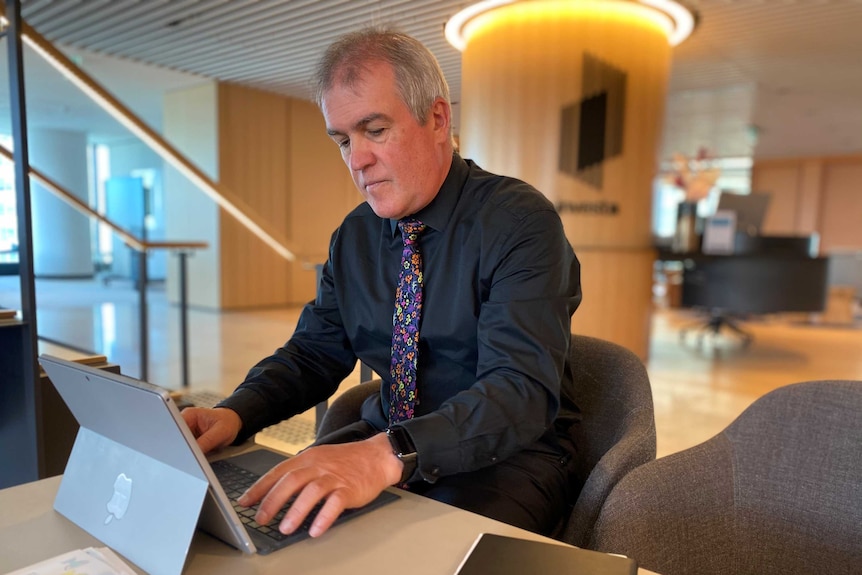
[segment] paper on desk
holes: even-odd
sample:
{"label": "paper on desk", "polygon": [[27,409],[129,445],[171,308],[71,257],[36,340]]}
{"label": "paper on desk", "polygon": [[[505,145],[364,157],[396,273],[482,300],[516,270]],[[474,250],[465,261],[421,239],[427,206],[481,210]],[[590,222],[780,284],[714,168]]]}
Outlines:
{"label": "paper on desk", "polygon": [[90,547],[65,553],[25,568],[14,571],[6,575],[134,575],[132,569],[112,551],[106,547],[96,548]]}

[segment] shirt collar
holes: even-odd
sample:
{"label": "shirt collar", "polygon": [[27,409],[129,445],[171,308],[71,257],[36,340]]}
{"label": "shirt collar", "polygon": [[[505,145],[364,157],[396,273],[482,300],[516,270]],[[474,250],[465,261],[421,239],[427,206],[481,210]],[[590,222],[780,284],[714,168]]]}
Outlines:
{"label": "shirt collar", "polygon": [[[466,161],[461,158],[459,154],[453,152],[453,160],[448,174],[436,196],[427,206],[411,216],[437,231],[444,231],[451,220],[452,215],[469,172],[469,167]],[[400,235],[397,225],[398,219],[389,219],[393,235]]]}

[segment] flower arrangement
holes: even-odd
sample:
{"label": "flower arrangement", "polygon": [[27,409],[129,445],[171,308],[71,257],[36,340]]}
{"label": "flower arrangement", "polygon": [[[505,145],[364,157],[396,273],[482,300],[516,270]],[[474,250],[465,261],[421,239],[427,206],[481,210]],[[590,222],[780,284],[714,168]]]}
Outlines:
{"label": "flower arrangement", "polygon": [[684,192],[684,202],[697,202],[706,197],[715,184],[720,174],[720,170],[712,166],[711,159],[706,149],[702,147],[693,158],[689,158],[680,153],[674,154],[672,161],[672,172],[666,180]]}

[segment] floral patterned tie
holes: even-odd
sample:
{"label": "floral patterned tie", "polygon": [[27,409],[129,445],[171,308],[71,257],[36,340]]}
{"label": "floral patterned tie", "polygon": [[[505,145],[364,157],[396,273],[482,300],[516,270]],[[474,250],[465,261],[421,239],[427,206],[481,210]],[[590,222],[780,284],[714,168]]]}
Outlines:
{"label": "floral patterned tie", "polygon": [[424,284],[422,268],[422,260],[418,242],[420,234],[426,229],[426,225],[411,217],[398,222],[404,244],[398,282],[393,320],[393,330],[390,375],[391,376],[389,418],[390,425],[413,417],[415,404],[418,403],[416,383],[419,331],[423,299],[422,290]]}

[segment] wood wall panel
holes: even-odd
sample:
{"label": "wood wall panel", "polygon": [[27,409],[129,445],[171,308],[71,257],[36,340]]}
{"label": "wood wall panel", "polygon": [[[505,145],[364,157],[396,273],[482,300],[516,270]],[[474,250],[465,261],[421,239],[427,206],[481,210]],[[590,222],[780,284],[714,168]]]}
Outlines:
{"label": "wood wall panel", "polygon": [[803,235],[819,233],[821,253],[846,249],[857,250],[862,249],[862,172],[862,156],[843,156],[843,157],[775,159],[756,161],[752,173],[752,189],[756,191],[768,191],[773,194],[763,233],[772,234]]}
{"label": "wood wall panel", "polygon": [[801,163],[801,181],[799,187],[799,196],[798,211],[796,217],[796,233],[809,234],[814,233],[818,228],[820,220],[820,191],[823,185],[823,163],[815,160],[806,160]]}
{"label": "wood wall panel", "polygon": [[762,233],[774,235],[793,235],[798,228],[798,216],[800,208],[801,165],[795,162],[774,162],[768,166],[764,166],[752,176],[752,192],[769,193],[770,202],[762,228]]}
{"label": "wood wall panel", "polygon": [[[281,96],[221,82],[218,93],[219,157],[219,182],[241,199],[244,207],[251,211],[250,216],[286,240],[290,241],[290,132],[289,100]],[[220,212],[221,273],[221,307],[225,309],[281,305],[290,302],[289,288],[290,264],[225,212]]]}
{"label": "wood wall panel", "polygon": [[[296,262],[288,262],[243,227],[180,174],[167,167],[166,180],[166,200],[171,238],[208,241],[211,248],[189,259],[189,300],[191,305],[219,309],[233,309],[303,304],[314,297],[316,286],[315,265],[325,261],[329,238],[346,214],[363,200],[353,183],[336,147],[326,135],[321,113],[314,104],[235,85],[214,83],[170,94],[165,104],[165,131],[168,138],[214,180],[218,180],[226,197],[297,256]],[[169,277],[169,289],[175,302],[175,282]]]}
{"label": "wood wall panel", "polygon": [[301,260],[292,273],[291,303],[304,303],[314,298],[316,287],[315,265],[326,261],[329,242],[332,233],[350,211],[364,200],[356,188],[336,146],[326,134],[324,121],[321,113],[314,103],[294,99],[291,104],[291,148],[293,169],[291,173],[292,204],[290,226],[292,238]]}
{"label": "wood wall panel", "polygon": [[821,215],[821,244],[825,250],[842,249],[862,249],[862,161],[853,163],[833,163],[825,167]]}

